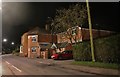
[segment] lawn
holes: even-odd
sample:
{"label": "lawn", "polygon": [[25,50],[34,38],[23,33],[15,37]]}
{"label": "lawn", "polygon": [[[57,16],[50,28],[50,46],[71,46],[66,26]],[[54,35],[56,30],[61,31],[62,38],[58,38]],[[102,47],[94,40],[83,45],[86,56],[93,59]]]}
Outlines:
{"label": "lawn", "polygon": [[72,62],[72,64],[77,65],[87,66],[94,67],[104,68],[113,69],[118,69],[120,65],[116,64],[108,63],[94,62],[82,61],[76,61]]}

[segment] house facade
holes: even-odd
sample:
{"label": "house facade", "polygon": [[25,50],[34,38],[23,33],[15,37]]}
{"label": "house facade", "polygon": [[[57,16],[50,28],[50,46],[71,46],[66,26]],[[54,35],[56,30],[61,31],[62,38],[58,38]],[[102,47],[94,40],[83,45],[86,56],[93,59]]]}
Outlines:
{"label": "house facade", "polygon": [[[85,40],[90,40],[90,34],[89,29],[85,28],[82,28],[78,26],[74,27],[71,31],[68,32],[71,32],[72,36],[71,34],[72,38],[71,41],[68,35],[70,34],[66,32],[60,33],[57,34],[57,42],[60,43],[66,42],[71,43],[72,42],[73,43],[77,42],[81,42]],[[113,32],[109,31],[103,30],[92,29],[92,31],[93,39],[107,36],[111,35]]]}
{"label": "house facade", "polygon": [[[89,33],[89,29],[83,28],[77,26],[75,27],[68,29],[68,31],[56,34],[54,34],[46,33],[42,31],[38,28],[36,28],[23,34],[23,36],[21,38],[20,54],[22,56],[24,56],[30,58],[44,58],[42,59],[50,58],[50,56],[56,52],[61,52],[65,50],[72,50],[72,44],[76,42],[81,42],[85,40],[89,40],[90,39],[89,36],[90,38]],[[109,31],[102,30],[98,30],[92,29],[93,34],[93,38],[96,38],[106,36],[111,34],[111,32]]]}
{"label": "house facade", "polygon": [[[30,58],[36,58],[34,57],[41,58],[47,58],[48,56],[48,50],[51,51],[53,51],[52,47],[51,49],[52,45],[48,48],[49,47],[45,48],[45,46],[51,44],[52,42],[56,43],[57,42],[56,39],[57,39],[56,35],[52,35],[48,33],[42,33],[44,32],[39,30],[41,29],[37,27],[37,28],[34,29],[30,31],[23,34],[21,38],[20,54],[22,56],[24,56]],[[42,46],[40,45],[44,45],[44,47]]]}
{"label": "house facade", "polygon": [[[77,27],[75,27],[68,29],[68,31],[56,34],[57,36],[57,42],[60,43],[68,42],[69,43],[75,43],[75,40],[77,42],[81,42],[82,40],[82,32],[81,34],[82,30],[81,32],[81,27],[75,26]],[[70,29],[71,29],[71,30],[70,31]]]}

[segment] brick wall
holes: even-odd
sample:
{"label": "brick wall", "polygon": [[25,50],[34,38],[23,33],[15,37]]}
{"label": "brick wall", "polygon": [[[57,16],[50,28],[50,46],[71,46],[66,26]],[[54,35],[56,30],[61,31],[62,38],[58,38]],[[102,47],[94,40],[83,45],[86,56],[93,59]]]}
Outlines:
{"label": "brick wall", "polygon": [[23,54],[22,52],[21,55],[26,56],[27,56],[28,52],[28,38],[27,40],[28,36],[27,38],[28,34],[26,33],[25,32],[21,38],[21,43],[23,47],[22,46],[22,50]]}
{"label": "brick wall", "polygon": [[[28,57],[30,58],[39,57],[40,55],[40,49],[38,41],[38,35],[28,35]],[[32,52],[32,47],[35,47],[36,48],[36,52]],[[33,36],[36,38],[36,42],[33,42],[32,40]]]}
{"label": "brick wall", "polygon": [[[71,42],[69,38],[66,38],[70,36],[68,34],[67,32],[59,33],[59,34],[57,34],[57,41],[58,43],[68,42],[68,43],[71,43]],[[76,35],[73,36],[73,38],[72,38],[72,43],[75,43],[75,40],[74,39],[76,39],[76,41],[82,41],[82,34],[81,34],[81,28],[80,27],[76,27]],[[73,39],[73,38],[75,38]]]}
{"label": "brick wall", "polygon": [[[112,32],[111,31],[101,30],[92,29],[92,32],[93,38],[97,38],[107,36],[111,34]],[[83,28],[82,29],[82,39],[85,40],[89,40],[90,38],[90,36],[89,29]]]}
{"label": "brick wall", "polygon": [[57,36],[55,35],[52,36],[51,34],[40,34],[39,37],[39,42],[47,42],[51,43],[52,41],[53,38],[53,42],[56,43],[57,41]]}
{"label": "brick wall", "polygon": [[[72,38],[76,38],[77,43],[78,41],[89,40],[90,39],[90,35],[89,30],[90,29],[84,28],[81,29],[80,27],[77,27],[76,30],[76,35]],[[111,31],[101,30],[92,29],[93,38],[97,38],[107,36],[111,34],[112,32]],[[57,42],[60,43],[66,42],[71,43],[69,38],[65,37],[64,34],[65,33],[61,33],[57,34]],[[72,43],[73,43],[76,41],[72,39]]]}
{"label": "brick wall", "polygon": [[72,44],[69,43],[66,47],[65,50],[72,50]]}

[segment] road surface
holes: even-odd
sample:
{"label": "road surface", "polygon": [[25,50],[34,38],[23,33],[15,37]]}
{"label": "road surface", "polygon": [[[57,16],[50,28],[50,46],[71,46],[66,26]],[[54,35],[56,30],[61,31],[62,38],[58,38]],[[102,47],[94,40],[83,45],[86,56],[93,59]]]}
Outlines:
{"label": "road surface", "polygon": [[2,57],[2,75],[93,75],[95,74],[86,73],[74,70],[67,69],[59,67],[59,64],[56,63],[62,63],[62,61],[46,60],[46,61],[42,59],[31,59],[23,57],[16,56],[12,55],[5,55],[3,56]]}

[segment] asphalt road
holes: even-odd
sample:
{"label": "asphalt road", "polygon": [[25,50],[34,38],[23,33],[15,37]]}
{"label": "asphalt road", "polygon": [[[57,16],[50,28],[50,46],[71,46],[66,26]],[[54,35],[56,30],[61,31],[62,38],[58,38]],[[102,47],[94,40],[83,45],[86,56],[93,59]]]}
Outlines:
{"label": "asphalt road", "polygon": [[[2,56],[2,75],[93,75],[95,74],[91,74],[78,71],[74,70],[67,69],[59,67],[59,64],[62,64],[63,62],[64,61],[57,61],[46,59],[48,60],[38,59],[31,59],[23,57],[16,56],[12,55],[6,55]],[[66,63],[70,62],[69,61],[67,62],[66,60]],[[65,60],[64,62],[65,63]]]}

